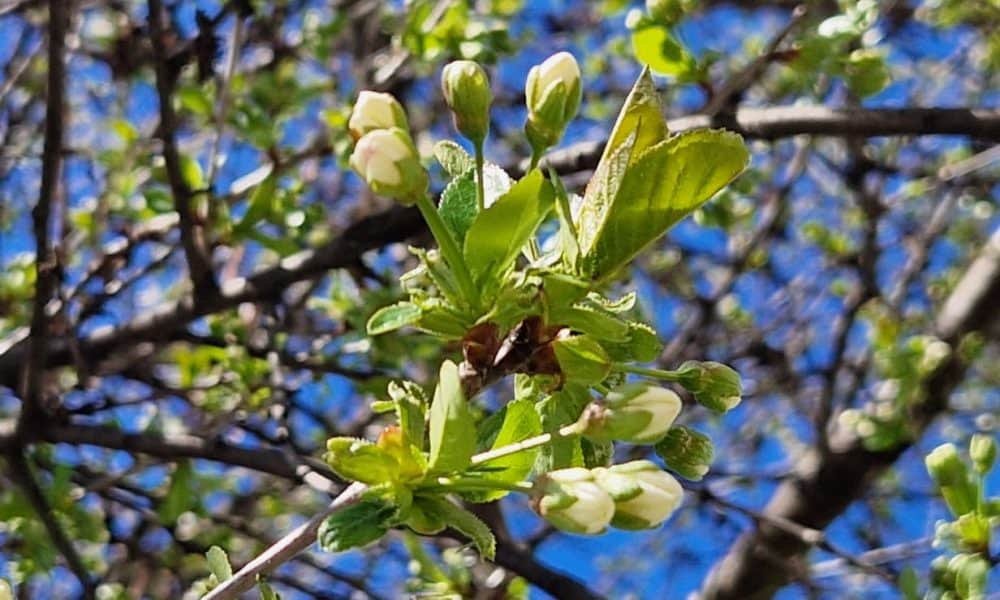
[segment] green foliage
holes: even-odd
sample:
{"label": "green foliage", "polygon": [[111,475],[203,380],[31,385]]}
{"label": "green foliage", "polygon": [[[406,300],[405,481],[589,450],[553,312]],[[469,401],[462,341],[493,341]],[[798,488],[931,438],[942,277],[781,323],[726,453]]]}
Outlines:
{"label": "green foliage", "polygon": [[431,472],[437,473],[460,472],[466,468],[475,450],[475,422],[463,393],[457,365],[450,361],[445,361],[441,366],[438,383],[430,409],[429,433],[430,437],[428,467]]}
{"label": "green foliage", "polygon": [[337,511],[322,523],[318,532],[318,542],[321,548],[329,552],[339,552],[364,546],[381,538],[398,521],[398,508],[384,501],[372,498],[363,500],[357,504]]}

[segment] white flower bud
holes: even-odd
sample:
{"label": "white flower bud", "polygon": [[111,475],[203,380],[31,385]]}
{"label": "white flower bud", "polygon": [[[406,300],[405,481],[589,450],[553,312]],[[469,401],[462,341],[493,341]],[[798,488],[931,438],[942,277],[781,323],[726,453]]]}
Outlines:
{"label": "white flower bud", "polygon": [[350,131],[354,139],[358,140],[366,134],[375,130],[397,128],[408,131],[408,125],[404,110],[397,100],[391,94],[369,91],[361,91],[352,113],[348,125]]}
{"label": "white flower bud", "polygon": [[595,482],[592,472],[583,468],[569,468],[549,472],[539,480],[541,495],[532,503],[535,511],[556,527],[567,532],[590,535],[601,533],[606,529],[614,514],[615,504],[606,490]]}
{"label": "white flower bud", "polygon": [[654,528],[665,521],[681,504],[683,497],[683,489],[675,478],[646,459],[613,466],[608,469],[595,469],[595,476],[600,484],[605,488],[615,501],[615,511],[612,523],[616,528],[633,530]]}
{"label": "white flower bud", "polygon": [[405,203],[414,202],[416,196],[427,191],[428,177],[420,162],[415,148],[408,134],[400,128],[375,130],[365,134],[358,142],[350,158],[351,166],[377,194],[395,198]]}
{"label": "white flower bud", "polygon": [[453,111],[456,128],[469,139],[477,143],[482,143],[488,133],[489,125],[489,109],[493,98],[486,73],[480,65],[472,61],[461,60],[452,62],[445,66],[442,72],[442,89],[446,103]]}
{"label": "white flower bud", "polygon": [[617,440],[638,444],[653,444],[665,436],[681,410],[682,402],[677,394],[660,386],[643,383],[629,383],[613,389],[605,398],[600,406],[604,410],[597,410],[589,417],[587,427],[583,435],[592,439],[603,441]]}
{"label": "white flower bud", "polygon": [[557,143],[562,136],[567,124],[575,116],[579,106],[582,94],[580,69],[574,57],[567,52],[560,52],[550,57],[530,70],[526,82],[526,102],[528,110],[528,118],[525,129],[532,147],[538,152]]}

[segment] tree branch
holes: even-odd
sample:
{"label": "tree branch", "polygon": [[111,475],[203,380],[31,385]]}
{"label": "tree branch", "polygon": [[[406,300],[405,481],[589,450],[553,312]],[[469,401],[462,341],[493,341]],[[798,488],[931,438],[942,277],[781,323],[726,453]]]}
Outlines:
{"label": "tree branch", "polygon": [[[23,452],[19,450],[8,454],[8,460],[14,479],[22,489],[30,504],[35,510],[46,529],[52,542],[65,559],[67,564],[79,581],[83,589],[83,597],[89,600],[95,599],[95,587],[89,573],[80,556],[73,545],[72,541],[63,529],[37,481]],[[61,0],[53,0],[57,3]]]}
{"label": "tree branch", "polygon": [[[780,485],[762,514],[818,530],[824,529],[868,489],[869,484],[886,470],[911,446],[933,419],[946,408],[950,394],[959,384],[967,366],[953,353],[925,382],[925,400],[913,408],[907,420],[914,437],[886,451],[869,451],[853,432],[843,428],[836,430],[826,451],[812,449],[797,464],[793,475]],[[789,572],[773,568],[774,557],[788,561],[805,553],[809,546],[783,530],[762,523],[739,538],[707,577],[701,590],[705,599],[752,599],[769,598],[788,581]],[[1000,323],[1000,314],[995,310],[1000,303],[1000,231],[998,229],[954,289],[936,319],[935,334],[955,348],[964,335],[973,331],[986,331]]]}
{"label": "tree branch", "polygon": [[167,175],[180,225],[180,234],[194,290],[195,305],[206,298],[217,295],[217,289],[208,254],[203,225],[199,223],[194,205],[194,195],[184,177],[175,138],[177,120],[173,107],[173,97],[174,77],[169,69],[167,52],[164,42],[163,8],[161,0],[148,0],[148,18],[153,49],[160,118],[158,132],[163,144],[163,154]]}
{"label": "tree branch", "polygon": [[62,164],[62,152],[65,124],[65,39],[70,17],[71,3],[64,0],[49,0],[47,97],[41,179],[38,202],[32,211],[33,228],[36,245],[36,280],[27,359],[24,363],[22,389],[22,411],[18,427],[19,433],[33,425],[44,411],[40,395],[48,345],[48,320],[47,307],[58,283],[58,258],[49,238],[52,205],[58,202],[58,190]]}

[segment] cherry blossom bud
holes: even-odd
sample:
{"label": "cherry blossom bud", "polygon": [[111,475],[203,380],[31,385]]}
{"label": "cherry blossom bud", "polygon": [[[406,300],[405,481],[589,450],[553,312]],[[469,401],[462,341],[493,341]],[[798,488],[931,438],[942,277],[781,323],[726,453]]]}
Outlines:
{"label": "cherry blossom bud", "polygon": [[358,140],[366,134],[375,130],[397,128],[407,131],[408,125],[404,110],[397,100],[391,94],[369,91],[361,91],[352,113],[348,126],[353,139]]}
{"label": "cherry blossom bud", "polygon": [[442,72],[442,88],[445,100],[453,112],[456,127],[464,136],[477,143],[482,143],[489,131],[489,111],[492,100],[492,95],[486,73],[480,65],[472,61],[460,60],[446,65]]}
{"label": "cherry blossom bud", "polygon": [[534,500],[532,504],[536,512],[556,527],[567,532],[590,535],[599,534],[605,530],[613,517],[616,506],[607,491],[595,482],[591,471],[583,468],[568,468],[549,472],[539,479],[541,495]]}
{"label": "cherry blossom bud", "polygon": [[554,145],[560,140],[568,123],[575,116],[579,106],[582,94],[580,69],[574,57],[567,52],[560,52],[550,57],[530,70],[526,82],[526,99],[528,111],[528,119],[525,126],[526,133],[533,149],[538,152]]}
{"label": "cherry blossom bud", "polygon": [[946,443],[937,447],[924,459],[928,472],[940,488],[942,495],[952,512],[957,516],[970,512],[976,508],[977,492],[972,482],[966,464],[962,461],[954,444]]}
{"label": "cherry blossom bud", "polygon": [[594,475],[598,482],[611,496],[615,503],[615,512],[611,522],[613,526],[622,529],[636,530],[656,527],[666,520],[681,504],[684,491],[676,479],[648,460],[638,460],[604,469],[594,469]]}
{"label": "cherry blossom bud", "polygon": [[694,396],[696,401],[710,409],[719,412],[725,412],[734,408],[741,402],[742,390],[740,375],[733,369],[723,364],[712,361],[687,361],[680,366],[678,370],[680,384]]}
{"label": "cherry blossom bud", "polygon": [[417,152],[409,135],[400,128],[374,130],[365,134],[358,142],[350,159],[351,166],[377,194],[397,199],[406,204],[413,203],[420,194],[425,194],[428,186],[428,176],[419,161]]}
{"label": "cherry blossom bud", "polygon": [[585,414],[587,422],[583,435],[594,440],[601,441],[619,440],[637,444],[652,444],[663,438],[680,412],[682,404],[677,394],[660,386],[637,382],[622,385],[612,390],[598,406],[599,408]]}
{"label": "cherry blossom bud", "polygon": [[995,440],[990,436],[983,434],[976,434],[971,437],[969,453],[974,466],[978,473],[984,474],[991,469],[996,459],[997,453],[997,445]]}

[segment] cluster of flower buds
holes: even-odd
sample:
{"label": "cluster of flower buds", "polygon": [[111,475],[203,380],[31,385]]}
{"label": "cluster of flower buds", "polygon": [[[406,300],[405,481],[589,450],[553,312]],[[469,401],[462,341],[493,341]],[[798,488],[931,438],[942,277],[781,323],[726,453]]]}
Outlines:
{"label": "cluster of flower buds", "polygon": [[654,444],[666,435],[681,410],[682,402],[678,395],[674,392],[654,384],[635,382],[619,386],[610,391],[600,403],[594,403],[585,410],[581,418],[585,421],[583,435],[595,441],[623,441],[636,444]]}
{"label": "cluster of flower buds", "polygon": [[355,105],[348,126],[356,144],[350,159],[351,166],[377,194],[397,199],[405,204],[412,204],[421,195],[426,193],[429,181],[409,132],[405,112],[397,100],[389,94],[369,91],[362,91]]}
{"label": "cluster of flower buds", "polygon": [[445,101],[453,113],[456,128],[466,137],[478,145],[482,143],[486,137],[489,129],[489,113],[492,97],[488,78],[483,68],[476,61],[460,60],[447,64],[442,72],[442,89]]}
{"label": "cluster of flower buds", "polygon": [[630,530],[654,528],[666,520],[681,504],[683,491],[677,480],[650,461],[639,460],[606,468],[587,469],[578,467],[552,471],[540,478],[533,507],[542,517],[561,530],[579,534],[594,535],[603,532],[609,525]]}
{"label": "cluster of flower buds", "polygon": [[567,52],[558,52],[530,70],[526,82],[526,99],[528,114],[525,131],[533,150],[538,154],[559,142],[569,121],[576,115],[582,95],[581,80],[581,73],[575,58]]}

